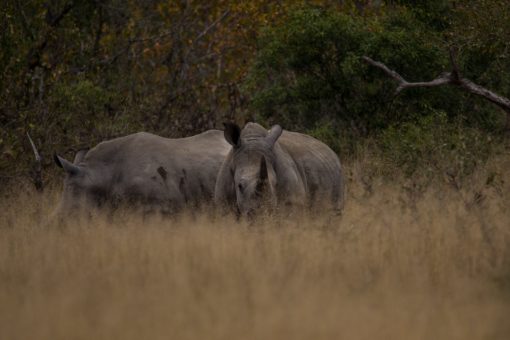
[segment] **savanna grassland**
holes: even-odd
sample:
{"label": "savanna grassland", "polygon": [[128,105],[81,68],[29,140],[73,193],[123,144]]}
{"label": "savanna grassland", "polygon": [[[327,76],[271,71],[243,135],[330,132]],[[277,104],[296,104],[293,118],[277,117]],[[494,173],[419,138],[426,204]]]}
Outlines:
{"label": "savanna grassland", "polygon": [[[353,162],[346,167],[348,190],[345,211],[341,218],[329,219],[323,216],[289,219],[264,217],[252,224],[209,214],[188,214],[175,219],[142,219],[137,216],[119,214],[111,218],[96,217],[84,223],[65,226],[44,225],[44,217],[54,207],[59,194],[57,189],[39,195],[27,189],[2,198],[0,228],[0,339],[391,339],[508,339],[510,332],[510,206],[508,166],[508,154],[488,162],[459,187],[440,181],[421,194],[412,194],[406,182],[392,183],[375,178],[367,185],[363,161]],[[495,179],[489,174],[500,169]]]}
{"label": "savanna grassland", "polygon": [[[354,0],[172,0],[32,1],[0,0],[0,252],[0,340],[52,339],[409,339],[510,339],[510,76],[510,7],[507,0],[362,1]],[[166,219],[121,212],[63,226],[46,223],[60,196],[62,174],[52,161],[55,153],[69,160],[99,142],[141,131],[174,138],[188,136],[232,122],[242,125],[249,121],[309,134],[329,145],[346,165],[346,205],[342,217],[306,214],[289,218],[264,216],[250,224],[228,216],[194,212]],[[439,83],[442,87],[403,89],[401,81]],[[391,76],[366,60],[378,61],[394,72]]]}

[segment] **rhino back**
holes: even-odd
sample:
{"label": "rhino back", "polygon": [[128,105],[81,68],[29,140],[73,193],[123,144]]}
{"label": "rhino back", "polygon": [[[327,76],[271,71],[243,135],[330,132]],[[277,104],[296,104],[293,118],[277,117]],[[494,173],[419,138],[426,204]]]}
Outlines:
{"label": "rhino back", "polygon": [[212,130],[195,136],[177,139],[170,139],[143,132],[138,133],[100,143],[88,152],[84,159],[86,165],[93,168],[101,169],[111,177],[110,183],[111,189],[116,195],[121,196],[128,194],[140,195],[158,201],[190,201],[197,202],[212,196],[216,176],[222,161],[228,150],[228,145],[224,139],[222,131]]}
{"label": "rhino back", "polygon": [[290,155],[298,170],[302,179],[311,204],[318,201],[331,201],[336,209],[341,209],[343,202],[344,185],[341,165],[338,156],[324,143],[310,136],[295,132],[284,131],[278,141],[283,151]]}

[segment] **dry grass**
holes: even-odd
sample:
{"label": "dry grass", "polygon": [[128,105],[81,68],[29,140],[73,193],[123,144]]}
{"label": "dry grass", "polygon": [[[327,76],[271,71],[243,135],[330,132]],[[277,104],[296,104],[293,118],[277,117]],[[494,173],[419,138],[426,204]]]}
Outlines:
{"label": "dry grass", "polygon": [[435,189],[410,203],[407,193],[395,185],[373,183],[371,195],[362,190],[357,180],[360,165],[352,165],[354,174],[343,219],[327,223],[318,217],[291,221],[271,221],[267,218],[253,227],[227,218],[212,219],[205,215],[162,221],[143,221],[135,217],[117,216],[113,222],[98,218],[86,224],[63,228],[40,226],[37,215],[54,204],[55,195],[44,196],[43,200],[29,193],[13,198],[3,197],[0,225],[0,339],[389,339],[508,339],[510,335],[510,222],[509,177],[497,186],[485,186],[486,170],[473,177],[473,185],[464,190]]}

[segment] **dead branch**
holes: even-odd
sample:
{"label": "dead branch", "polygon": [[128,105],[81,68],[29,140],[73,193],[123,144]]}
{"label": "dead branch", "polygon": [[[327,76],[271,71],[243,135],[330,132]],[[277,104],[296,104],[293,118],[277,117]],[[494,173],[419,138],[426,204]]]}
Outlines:
{"label": "dead branch", "polygon": [[363,55],[362,59],[369,64],[380,69],[399,84],[395,92],[395,96],[407,88],[420,87],[434,87],[448,84],[457,86],[466,91],[481,97],[491,102],[499,107],[506,112],[507,116],[505,130],[510,133],[510,99],[499,95],[467,79],[462,77],[456,64],[454,52],[450,49],[450,59],[452,67],[452,71],[443,73],[433,80],[426,82],[409,82],[400,75],[396,71],[392,70],[382,63]]}
{"label": "dead branch", "polygon": [[402,76],[393,70],[389,69],[387,66],[380,62],[376,61],[368,57],[365,56],[361,58],[366,62],[373,66],[377,67],[384,71],[390,77],[397,81],[398,86],[395,92],[395,96],[399,94],[403,90],[408,88],[417,87],[433,87],[442,85],[447,84],[452,82],[451,75],[450,73],[442,73],[436,78],[430,81],[426,82],[409,82],[405,80]]}
{"label": "dead branch", "polygon": [[33,141],[28,132],[27,131],[27,136],[28,138],[34,153],[35,159],[35,161],[33,173],[33,179],[36,190],[41,192],[43,190],[42,171],[42,160],[40,155]]}
{"label": "dead branch", "polygon": [[195,44],[195,43],[203,37],[208,34],[208,32],[221,22],[224,19],[228,16],[230,11],[227,8],[227,10],[223,12],[223,14],[219,17],[202,31],[195,39],[193,43]]}

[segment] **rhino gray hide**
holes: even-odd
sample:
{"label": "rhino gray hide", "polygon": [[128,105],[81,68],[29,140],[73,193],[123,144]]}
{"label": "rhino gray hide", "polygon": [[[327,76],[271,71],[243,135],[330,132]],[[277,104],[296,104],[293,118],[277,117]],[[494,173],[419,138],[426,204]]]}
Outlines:
{"label": "rhino gray hide", "polygon": [[88,211],[93,207],[115,207],[126,202],[130,208],[134,205],[142,208],[144,212],[159,211],[163,213],[173,213],[187,206],[194,207],[204,202],[212,202],[217,174],[223,160],[230,148],[224,139],[222,131],[211,130],[194,136],[178,139],[169,139],[142,132],[100,143],[89,151],[78,152],[73,163],[72,163],[55,154],[55,162],[66,171],[62,200],[55,215],[66,218],[70,213],[82,210]]}
{"label": "rhino gray hide", "polygon": [[340,162],[337,156],[328,146],[314,138],[300,133],[284,131],[277,124],[268,131],[259,124],[249,122],[242,131],[236,124],[228,123],[225,126],[224,137],[232,146],[219,172],[215,190],[215,204],[222,206],[233,206],[241,216],[251,215],[263,206],[282,209],[300,211],[304,208],[313,209],[325,209],[340,212],[343,207],[344,193],[344,182]]}

